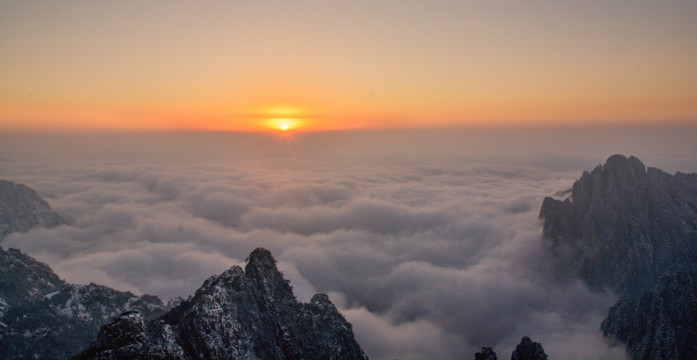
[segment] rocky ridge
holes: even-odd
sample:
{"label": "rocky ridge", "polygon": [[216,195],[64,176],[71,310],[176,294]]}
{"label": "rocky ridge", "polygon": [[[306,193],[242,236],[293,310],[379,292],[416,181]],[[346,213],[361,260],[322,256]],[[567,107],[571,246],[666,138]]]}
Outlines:
{"label": "rocky ridge", "polygon": [[604,334],[626,343],[629,356],[633,359],[649,360],[660,359],[697,359],[697,327],[694,279],[697,275],[697,229],[697,174],[678,173],[673,176],[657,168],[647,168],[638,158],[613,155],[607,161],[590,172],[585,172],[573,185],[570,199],[560,200],[549,197],[544,199],[539,216],[544,219],[544,236],[552,251],[558,254],[570,254],[568,271],[578,274],[590,287],[598,290],[611,289],[622,296],[610,310],[608,316],[602,323]]}
{"label": "rocky ridge", "polygon": [[258,248],[251,253],[244,270],[238,266],[234,266],[219,275],[210,278],[188,299],[156,320],[146,322],[138,312],[125,313],[101,329],[95,343],[74,359],[278,359],[367,359],[353,336],[352,327],[337,310],[325,294],[316,294],[308,304],[299,303],[293,294],[289,283],[276,268],[275,261],[268,250]]}

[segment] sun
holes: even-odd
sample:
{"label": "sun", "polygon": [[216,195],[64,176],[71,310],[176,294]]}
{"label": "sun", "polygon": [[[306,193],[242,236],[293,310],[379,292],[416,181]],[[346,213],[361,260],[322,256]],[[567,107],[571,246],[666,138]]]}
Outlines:
{"label": "sun", "polygon": [[297,108],[285,107],[270,107],[265,109],[261,109],[258,113],[259,113],[260,124],[267,129],[278,132],[295,132],[304,129],[308,123],[307,117],[305,115],[306,111]]}

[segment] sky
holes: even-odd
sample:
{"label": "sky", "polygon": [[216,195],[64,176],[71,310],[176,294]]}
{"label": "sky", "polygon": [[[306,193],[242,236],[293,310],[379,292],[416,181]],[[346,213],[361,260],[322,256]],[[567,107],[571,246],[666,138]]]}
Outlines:
{"label": "sky", "polygon": [[689,0],[661,1],[455,1],[235,1],[8,1],[0,2],[0,131],[184,130],[263,131],[280,128],[283,123],[297,131],[379,128],[498,126],[530,124],[596,124],[697,123],[697,22],[697,2]]}
{"label": "sky", "polygon": [[550,358],[562,360],[623,359],[624,349],[603,339],[599,326],[616,295],[589,291],[577,278],[557,271],[565,261],[547,252],[538,215],[543,198],[570,188],[574,181],[615,153],[638,156],[645,164],[671,172],[697,172],[697,127],[650,127],[505,130],[501,129],[340,131],[290,134],[185,132],[76,134],[0,134],[0,177],[33,187],[67,221],[65,226],[11,234],[0,242],[3,248],[15,247],[44,262],[70,283],[86,284],[94,282],[122,290],[159,295],[163,300],[191,295],[208,278],[244,261],[255,247],[269,248],[300,301],[308,302],[315,292],[326,293],[353,326],[356,339],[372,360],[468,359],[483,346],[493,346],[499,357],[507,356],[524,335],[542,343]]}

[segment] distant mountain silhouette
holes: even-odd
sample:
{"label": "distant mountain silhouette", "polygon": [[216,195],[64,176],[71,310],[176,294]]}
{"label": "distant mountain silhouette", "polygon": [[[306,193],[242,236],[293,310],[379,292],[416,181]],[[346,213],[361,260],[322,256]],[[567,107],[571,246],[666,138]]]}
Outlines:
{"label": "distant mountain silhouette", "polygon": [[0,180],[0,239],[12,232],[25,232],[35,227],[42,227],[51,228],[65,223],[59,215],[52,211],[48,203],[41,198],[34,190],[22,184],[18,184],[7,180]]}

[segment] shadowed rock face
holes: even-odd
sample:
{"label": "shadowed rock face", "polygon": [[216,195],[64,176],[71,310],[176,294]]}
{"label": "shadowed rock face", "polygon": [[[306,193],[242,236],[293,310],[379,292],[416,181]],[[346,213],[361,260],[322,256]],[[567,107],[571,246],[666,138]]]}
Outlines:
{"label": "shadowed rock face", "polygon": [[697,357],[694,342],[697,332],[694,280],[697,276],[697,206],[697,174],[668,174],[658,169],[645,167],[637,158],[614,155],[603,165],[583,174],[573,185],[570,200],[544,199],[539,216],[544,219],[544,236],[552,250],[560,254],[571,254],[568,270],[579,275],[591,288],[610,288],[622,296],[610,311],[602,326],[605,335],[614,337],[628,344],[628,352],[633,359],[692,359]]}
{"label": "shadowed rock face", "polygon": [[64,223],[60,216],[51,210],[50,206],[32,189],[24,185],[5,180],[0,180],[0,239],[12,232],[25,232],[35,227],[39,226],[49,228],[55,227]]}
{"label": "shadowed rock face", "polygon": [[129,358],[154,359],[367,359],[360,347],[353,338],[352,328],[324,294],[316,294],[309,304],[302,304],[297,301],[288,282],[277,269],[275,261],[268,250],[259,248],[250,254],[245,270],[236,265],[217,276],[209,278],[189,300],[183,302],[160,318],[140,325],[142,321],[135,312],[124,314],[102,329],[96,343],[74,359],[124,359]]}

